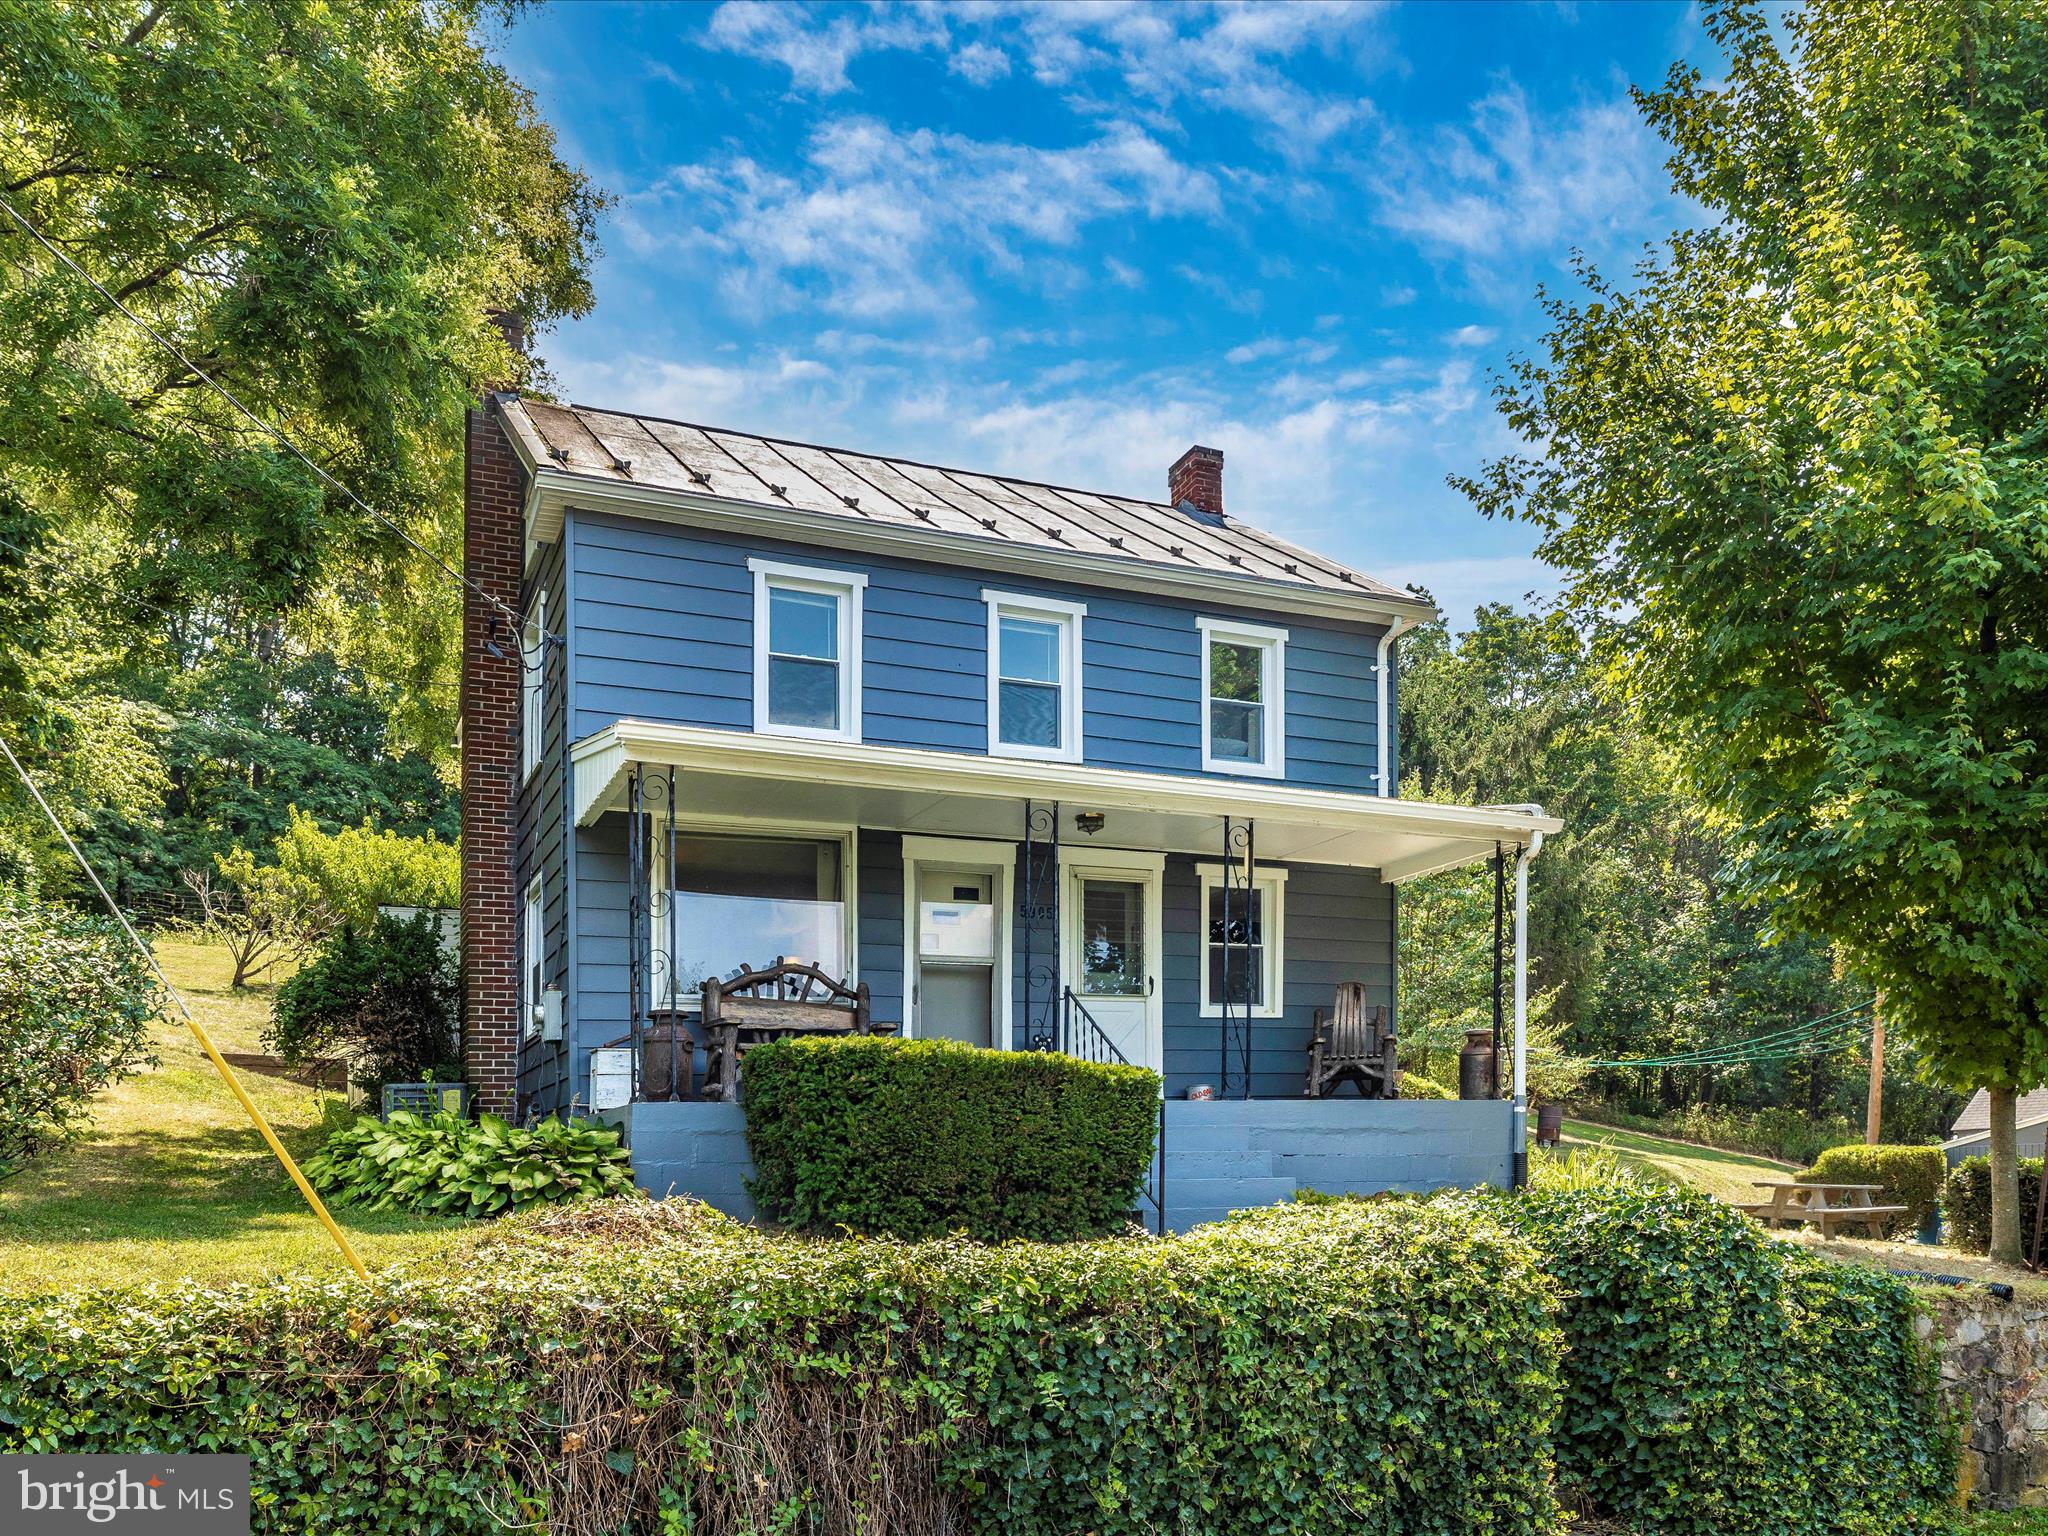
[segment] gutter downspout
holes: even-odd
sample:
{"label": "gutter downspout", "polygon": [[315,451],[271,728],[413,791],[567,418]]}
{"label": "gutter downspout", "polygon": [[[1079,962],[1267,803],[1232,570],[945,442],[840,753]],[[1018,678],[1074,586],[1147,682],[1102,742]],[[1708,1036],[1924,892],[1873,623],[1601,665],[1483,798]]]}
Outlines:
{"label": "gutter downspout", "polygon": [[1407,631],[1418,627],[1418,621],[1395,616],[1392,623],[1383,633],[1377,643],[1376,672],[1377,694],[1377,792],[1381,798],[1392,798],[1394,787],[1390,779],[1391,761],[1389,723],[1391,690],[1389,665],[1392,643]]}
{"label": "gutter downspout", "polygon": [[[1526,1063],[1527,989],[1528,971],[1527,916],[1528,869],[1543,844],[1543,833],[1532,829],[1528,844],[1518,849],[1515,864],[1512,1116],[1511,1145],[1514,1187],[1521,1188],[1527,1183],[1528,1157],[1527,1134],[1528,1106]],[[1514,810],[1541,816],[1542,806],[1531,803],[1513,806],[1497,806],[1488,809]]]}

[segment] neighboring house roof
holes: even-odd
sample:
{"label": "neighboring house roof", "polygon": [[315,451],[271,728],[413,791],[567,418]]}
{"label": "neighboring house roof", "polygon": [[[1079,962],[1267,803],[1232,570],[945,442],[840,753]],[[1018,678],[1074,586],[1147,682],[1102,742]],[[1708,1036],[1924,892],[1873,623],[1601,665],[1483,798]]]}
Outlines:
{"label": "neighboring house roof", "polygon": [[[1987,1134],[1989,1130],[1989,1101],[1987,1091],[1980,1089],[1969,1101],[1950,1128],[1950,1140],[1954,1141]],[[2048,1120],[2048,1086],[2021,1095],[2016,1106],[2016,1126],[2022,1127]]]}
{"label": "neighboring house roof", "polygon": [[[577,405],[560,405],[508,396],[499,399],[506,424],[537,480],[562,476],[610,491],[800,513],[833,520],[842,534],[860,532],[975,540],[992,555],[1002,551],[1071,562],[1075,579],[1101,581],[1106,565],[1129,561],[1161,573],[1293,587],[1314,596],[1417,618],[1433,612],[1427,601],[1225,515],[1210,515],[1162,503]],[[547,542],[556,530],[542,526],[534,535]]]}

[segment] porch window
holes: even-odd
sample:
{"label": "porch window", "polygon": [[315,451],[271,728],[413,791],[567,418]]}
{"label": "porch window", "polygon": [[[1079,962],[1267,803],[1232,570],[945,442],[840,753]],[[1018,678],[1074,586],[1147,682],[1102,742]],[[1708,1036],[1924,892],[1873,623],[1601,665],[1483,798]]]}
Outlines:
{"label": "porch window", "polygon": [[1205,713],[1203,727],[1203,766],[1206,770],[1280,778],[1284,772],[1284,654],[1286,630],[1201,617],[1197,622],[1202,636]]}
{"label": "porch window", "polygon": [[754,582],[754,718],[756,731],[842,740],[859,740],[861,600],[865,576],[750,559]]}
{"label": "porch window", "polygon": [[984,590],[983,597],[988,609],[989,681],[988,716],[989,749],[992,755],[1071,761],[1081,760],[1081,628],[1086,606],[1062,600]]}
{"label": "porch window", "polygon": [[522,679],[520,732],[522,777],[530,777],[539,764],[544,730],[545,693],[545,617],[547,593],[543,590],[537,595],[531,615],[521,631],[520,652]]}
{"label": "porch window", "polygon": [[1204,1017],[1221,1017],[1226,999],[1236,1008],[1248,1008],[1251,1017],[1280,1017],[1284,1007],[1284,905],[1286,869],[1258,868],[1247,888],[1238,869],[1226,893],[1222,865],[1199,865],[1204,941],[1201,1006]]}
{"label": "porch window", "polygon": [[680,833],[675,841],[675,865],[654,925],[657,954],[655,994],[660,1005],[668,1006],[671,981],[675,989],[675,1007],[695,1008],[704,979],[773,964],[780,956],[806,961],[835,977],[849,977],[849,909],[845,892],[848,846],[843,837],[799,837]]}

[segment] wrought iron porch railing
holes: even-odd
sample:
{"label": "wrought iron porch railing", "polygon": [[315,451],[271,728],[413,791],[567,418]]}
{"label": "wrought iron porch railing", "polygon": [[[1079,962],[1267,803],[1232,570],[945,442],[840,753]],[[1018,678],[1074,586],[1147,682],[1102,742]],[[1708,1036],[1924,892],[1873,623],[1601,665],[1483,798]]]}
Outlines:
{"label": "wrought iron porch railing", "polygon": [[[1070,988],[1063,988],[1057,1041],[1051,1048],[1078,1059],[1104,1064],[1130,1065],[1128,1058]],[[1165,1116],[1163,1095],[1158,1106],[1154,1149],[1141,1199],[1151,1207],[1153,1228],[1158,1236],[1165,1236],[1164,1194]]]}

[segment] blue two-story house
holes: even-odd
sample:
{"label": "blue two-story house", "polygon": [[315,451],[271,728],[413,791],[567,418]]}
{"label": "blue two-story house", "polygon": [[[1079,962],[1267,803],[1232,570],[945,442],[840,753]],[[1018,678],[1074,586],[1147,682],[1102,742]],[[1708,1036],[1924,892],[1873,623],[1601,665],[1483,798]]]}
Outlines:
{"label": "blue two-story house", "polygon": [[702,980],[796,956],[867,990],[873,1017],[908,1034],[1005,1049],[1067,1047],[1075,1032],[1163,1075],[1175,1224],[1308,1185],[1372,1189],[1505,1179],[1521,1118],[1506,1105],[1304,1099],[1312,1021],[1346,982],[1393,1009],[1399,884],[1437,869],[1533,849],[1556,824],[1531,808],[1470,808],[1399,800],[1394,725],[1398,636],[1431,614],[1427,602],[1225,515],[1220,452],[1196,446],[1171,467],[1159,502],[1028,481],[591,408],[495,396],[469,424],[467,573],[524,617],[516,637],[484,600],[471,600],[463,671],[468,1068],[483,1100],[514,1113],[608,1110],[626,1122],[643,1182],[743,1209],[744,1150],[733,1105],[698,1103],[689,1038]]}

